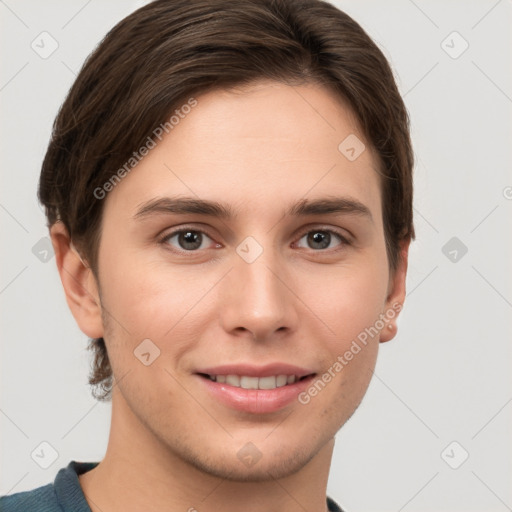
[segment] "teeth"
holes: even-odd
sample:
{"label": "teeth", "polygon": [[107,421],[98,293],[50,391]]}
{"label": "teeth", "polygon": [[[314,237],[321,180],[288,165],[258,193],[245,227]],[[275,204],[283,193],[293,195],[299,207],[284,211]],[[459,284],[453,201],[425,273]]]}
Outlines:
{"label": "teeth", "polygon": [[276,383],[277,387],[281,387],[287,384],[287,376],[285,375],[278,375],[276,379]]}
{"label": "teeth", "polygon": [[240,379],[240,387],[244,388],[245,389],[258,389],[259,379],[256,377],[252,377],[242,376]]}
{"label": "teeth", "polygon": [[292,384],[299,380],[295,375],[281,375],[261,377],[262,378],[248,376],[228,375],[209,375],[208,377],[213,381],[220,383],[225,383],[231,386],[246,389],[254,389],[269,390],[282,387],[288,384]]}
{"label": "teeth", "polygon": [[274,389],[277,387],[276,384],[277,378],[274,376],[269,376],[267,377],[263,377],[256,380],[260,380],[259,381],[258,385],[259,389]]}
{"label": "teeth", "polygon": [[237,387],[240,387],[240,377],[236,375],[227,375],[226,378],[226,384]]}

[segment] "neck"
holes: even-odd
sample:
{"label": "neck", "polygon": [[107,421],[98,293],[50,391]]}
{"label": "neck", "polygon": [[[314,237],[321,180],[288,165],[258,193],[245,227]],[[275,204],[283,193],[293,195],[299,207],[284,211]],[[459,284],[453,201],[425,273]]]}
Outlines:
{"label": "neck", "polygon": [[275,479],[269,476],[268,480],[239,482],[219,477],[202,471],[179,456],[166,446],[135,417],[119,394],[114,394],[112,404],[112,420],[109,441],[105,457],[96,468],[80,476],[80,483],[92,512],[112,512],[138,510],[172,512],[176,511],[205,512],[222,510],[226,512],[244,511],[291,512],[300,509],[316,512],[326,512],[326,489],[334,442],[333,438],[325,445],[298,471],[283,478]]}

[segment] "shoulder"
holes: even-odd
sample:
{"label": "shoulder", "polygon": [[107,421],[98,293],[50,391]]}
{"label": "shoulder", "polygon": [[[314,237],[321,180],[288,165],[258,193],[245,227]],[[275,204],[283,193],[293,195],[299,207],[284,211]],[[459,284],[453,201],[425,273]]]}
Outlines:
{"label": "shoulder", "polygon": [[26,512],[30,511],[51,512],[63,512],[58,503],[53,484],[48,484],[29,491],[20,492],[10,495],[0,497],[0,510],[3,512]]}
{"label": "shoulder", "polygon": [[95,467],[98,463],[83,463],[72,461],[67,466],[59,470],[54,482],[34,489],[0,497],[0,512],[91,512],[80,485],[78,477],[85,472]]}

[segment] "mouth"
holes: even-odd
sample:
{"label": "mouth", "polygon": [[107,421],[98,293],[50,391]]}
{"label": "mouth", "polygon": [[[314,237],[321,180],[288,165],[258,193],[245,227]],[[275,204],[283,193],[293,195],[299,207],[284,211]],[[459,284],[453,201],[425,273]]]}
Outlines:
{"label": "mouth", "polygon": [[290,365],[275,364],[260,368],[247,365],[225,366],[200,370],[195,373],[209,396],[222,405],[234,410],[254,414],[266,414],[279,411],[289,406],[293,407],[294,402],[299,405],[297,396],[309,386],[317,373]]}
{"label": "mouth", "polygon": [[291,385],[309,378],[316,374],[310,374],[302,376],[292,374],[292,375],[283,374],[260,377],[230,374],[226,375],[217,375],[198,373],[199,376],[212,381],[234,387],[249,390],[271,390]]}

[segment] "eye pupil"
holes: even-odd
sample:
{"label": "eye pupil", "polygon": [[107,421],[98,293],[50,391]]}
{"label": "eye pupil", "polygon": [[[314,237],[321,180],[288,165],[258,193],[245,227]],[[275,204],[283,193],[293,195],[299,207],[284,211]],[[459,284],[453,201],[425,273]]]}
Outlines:
{"label": "eye pupil", "polygon": [[180,246],[184,249],[189,250],[198,249],[201,245],[201,234],[193,231],[185,231],[179,234],[179,240]]}
{"label": "eye pupil", "polygon": [[[308,236],[308,242],[312,242],[314,248],[319,249],[323,249],[329,246],[330,242],[330,233],[323,231],[313,231]],[[320,247],[314,245],[319,243]]]}

